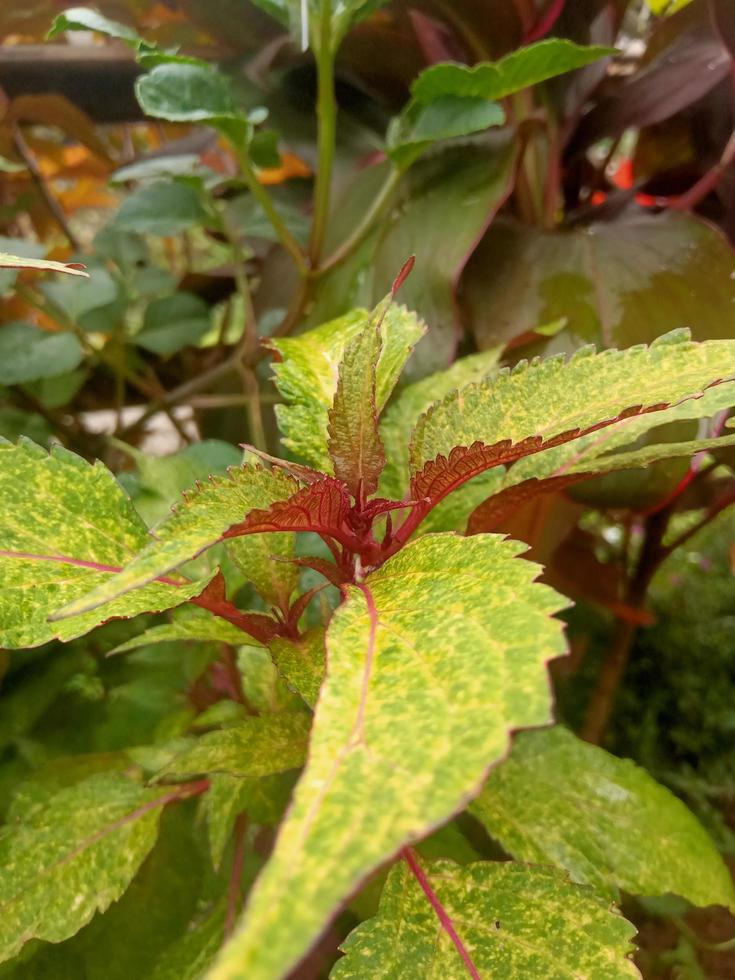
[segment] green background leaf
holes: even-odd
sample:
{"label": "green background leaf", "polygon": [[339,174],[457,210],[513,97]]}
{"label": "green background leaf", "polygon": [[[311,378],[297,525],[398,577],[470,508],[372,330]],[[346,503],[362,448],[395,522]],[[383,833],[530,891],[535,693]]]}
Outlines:
{"label": "green background leaf", "polygon": [[122,776],[102,774],[63,791],[25,814],[21,823],[6,828],[0,840],[0,960],[10,959],[32,937],[59,943],[74,934],[98,911],[105,909],[123,893],[155,842],[161,807],[152,805],[166,790],[146,790]]}
{"label": "green background leaf", "polygon": [[597,46],[582,46],[564,38],[549,38],[519,49],[495,62],[483,62],[471,67],[453,63],[443,63],[432,66],[421,73],[412,84],[411,91],[417,101],[428,103],[445,96],[482,98],[496,100],[507,96],[522,89],[589,64],[615,53],[615,49]]}

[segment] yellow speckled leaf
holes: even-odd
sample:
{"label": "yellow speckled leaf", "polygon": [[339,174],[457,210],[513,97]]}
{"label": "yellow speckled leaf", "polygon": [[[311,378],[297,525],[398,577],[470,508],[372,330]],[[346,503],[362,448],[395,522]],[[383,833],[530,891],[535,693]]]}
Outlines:
{"label": "yellow speckled leaf", "polygon": [[519,860],[557,865],[567,871],[574,881],[594,886],[603,895],[617,897],[617,889],[645,897],[676,893],[696,905],[719,904],[735,908],[735,893],[730,873],[705,829],[681,801],[630,760],[616,758],[602,749],[583,742],[561,726],[552,729],[521,734],[515,739],[511,756],[491,773],[485,788],[470,809],[505,849]]}
{"label": "yellow speckled leaf", "polygon": [[[636,929],[590,889],[570,883],[566,877],[548,868],[508,863],[481,862],[462,867],[446,860],[430,863],[426,880],[451,921],[480,977],[495,980],[627,980],[641,976],[629,958]],[[437,915],[407,865],[403,862],[394,868],[386,882],[377,916],[359,925],[341,945],[347,955],[337,963],[330,975],[331,980],[417,980],[436,976],[446,980],[467,980],[468,971],[447,932],[440,929]]]}
{"label": "yellow speckled leaf", "polygon": [[102,580],[110,584],[117,576],[116,571],[134,557],[150,540],[146,527],[112,474],[101,464],[90,465],[76,455],[57,447],[49,453],[27,440],[22,440],[17,446],[0,440],[0,648],[25,648],[40,645],[54,638],[68,640],[83,634],[111,617],[130,617],[142,612],[169,609],[200,593],[207,581],[179,585],[153,582],[133,597],[111,603],[99,613],[86,614],[60,623],[47,623],[47,617],[62,605],[86,594]]}
{"label": "yellow speckled leaf", "polygon": [[421,537],[356,586],[348,587],[347,602],[335,612],[327,636],[327,676],[317,703],[308,761],[270,860],[252,894],[242,925],[209,975],[212,980],[276,980],[286,975],[313,943],[335,909],[368,873],[410,840],[417,839],[461,809],[477,791],[485,773],[507,750],[510,728],[545,724],[550,720],[551,702],[546,662],[564,651],[561,623],[550,617],[565,603],[550,588],[534,582],[538,567],[516,557],[523,546],[490,534],[464,539],[447,534]]}

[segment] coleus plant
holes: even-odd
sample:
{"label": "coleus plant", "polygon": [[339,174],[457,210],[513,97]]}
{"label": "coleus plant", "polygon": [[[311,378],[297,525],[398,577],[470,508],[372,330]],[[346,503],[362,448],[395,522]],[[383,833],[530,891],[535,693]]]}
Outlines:
{"label": "coleus plant", "polygon": [[[150,532],[111,472],[57,447],[48,452],[27,441],[0,444],[0,644],[9,650],[74,639],[115,618],[171,610],[171,622],[144,629],[119,649],[183,638],[265,651],[293,696],[150,755],[147,782],[139,769],[96,773],[49,793],[20,799],[0,840],[0,957],[11,960],[32,939],[63,943],[122,896],[153,848],[162,811],[200,797],[217,865],[234,835],[233,871],[226,897],[204,895],[187,929],[149,965],[152,977],[272,980],[289,975],[347,901],[361,923],[342,943],[332,977],[619,978],[639,976],[631,958],[634,928],[616,909],[623,892],[640,896],[678,895],[692,904],[735,907],[732,879],[708,835],[685,806],[643,771],[554,726],[547,663],[566,652],[562,624],[555,616],[569,603],[537,579],[540,568],[522,558],[523,546],[492,531],[497,519],[531,496],[596,475],[733,444],[733,434],[684,443],[656,442],[656,427],[675,418],[706,418],[735,403],[735,340],[691,342],[683,331],[622,351],[583,351],[499,370],[497,350],[460,360],[451,369],[395,393],[401,370],[425,328],[416,316],[394,301],[408,265],[377,309],[352,313],[301,336],[273,341],[280,429],[291,459],[248,461],[196,487]],[[243,862],[242,813],[261,821],[253,786],[303,766],[270,854],[235,925]],[[463,839],[456,818],[466,810],[513,860],[495,861]],[[230,580],[233,563],[261,595],[261,609],[241,609]],[[223,571],[197,560],[216,545]],[[378,908],[364,898],[377,883],[383,886]],[[299,585],[317,572],[324,586]],[[309,545],[295,548],[299,531]]]}

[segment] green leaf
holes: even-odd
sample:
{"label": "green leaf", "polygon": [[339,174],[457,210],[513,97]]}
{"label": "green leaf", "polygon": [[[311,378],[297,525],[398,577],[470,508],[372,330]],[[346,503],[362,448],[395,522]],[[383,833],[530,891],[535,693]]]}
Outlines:
{"label": "green leaf", "polygon": [[226,910],[224,901],[217,905],[206,915],[196,920],[184,937],[174,944],[159,958],[149,980],[201,980],[222,944],[225,930]]}
{"label": "green leaf", "polygon": [[162,236],[175,235],[201,223],[206,216],[197,193],[193,188],[182,183],[162,181],[158,181],[140,188],[124,200],[114,220],[117,230]]}
{"label": "green leaf", "polygon": [[239,628],[220,618],[198,609],[192,609],[189,615],[178,617],[172,622],[153,626],[110,650],[107,656],[115,655],[145,646],[180,640],[186,640],[223,643],[239,646],[245,640],[252,642]]}
{"label": "green leaf", "polygon": [[411,91],[417,102],[428,103],[448,96],[469,98],[500,99],[523,89],[584,66],[616,53],[614,48],[595,46],[582,46],[563,38],[550,38],[516,50],[496,62],[484,62],[471,67],[453,63],[443,63],[432,66],[421,73],[412,84]]}
{"label": "green leaf", "polygon": [[524,862],[553,864],[566,870],[574,881],[591,885],[606,897],[616,898],[618,889],[637,895],[656,896],[673,893],[701,906],[717,904],[735,908],[735,892],[730,874],[709,835],[683,803],[631,761],[616,758],[605,751],[580,740],[562,727],[517,735],[509,758],[492,772],[481,795],[470,806],[470,810],[511,855]]}
{"label": "green leaf", "polygon": [[721,231],[695,217],[669,209],[655,216],[638,208],[613,220],[551,232],[524,226],[504,218],[495,222],[467,265],[463,279],[463,307],[479,347],[490,347],[566,316],[568,325],[559,338],[611,347],[651,341],[674,328],[689,326],[696,340],[732,337],[735,326],[735,254]]}
{"label": "green leaf", "polygon": [[226,544],[226,550],[232,559],[266,602],[279,609],[284,610],[288,609],[291,597],[298,584],[299,570],[292,560],[295,555],[295,534],[287,532],[277,532],[246,535],[231,539]]}
{"label": "green leaf", "polygon": [[129,980],[134,977],[149,977],[154,966],[169,947],[187,933],[192,921],[201,917],[204,897],[215,885],[201,832],[194,825],[195,811],[193,807],[179,804],[163,812],[156,844],[122,897],[74,937],[62,944],[43,944],[31,962],[34,971],[27,980],[57,979],[64,963],[71,959],[78,967],[71,972],[69,980],[100,978],[107,980]]}
{"label": "green leaf", "polygon": [[117,576],[60,610],[59,617],[77,616],[149,583],[194,557],[218,542],[229,527],[243,519],[253,508],[289,498],[299,486],[281,471],[268,471],[254,465],[229,469],[228,475],[211,477],[209,483],[188,494],[170,517],[155,529],[156,540],[139,543],[137,557]]}
{"label": "green leaf", "polygon": [[155,353],[165,355],[175,353],[185,346],[195,344],[206,333],[210,326],[209,305],[196,294],[180,292],[172,296],[154,300],[147,307],[142,328],[135,336],[134,340],[137,345]]}
{"label": "green leaf", "polygon": [[650,347],[637,346],[623,351],[610,350],[597,354],[590,348],[583,348],[567,360],[559,356],[529,364],[522,362],[511,372],[502,372],[498,377],[466,386],[460,394],[449,394],[421,417],[411,440],[412,493],[418,499],[429,497],[437,502],[468,479],[485,470],[552,447],[641,414],[647,414],[700,395],[720,380],[735,378],[735,341],[690,342],[687,331],[677,331],[654,342]]}
{"label": "green leaf", "polygon": [[40,271],[51,271],[89,278],[89,274],[85,270],[85,266],[80,263],[66,263],[36,258],[25,258],[0,252],[0,269],[30,269]]}
{"label": "green leaf", "polygon": [[[364,310],[357,310],[297,337],[270,341],[269,346],[277,352],[282,360],[274,365],[276,384],[287,405],[277,405],[276,413],[285,446],[311,465],[327,473],[333,472],[328,452],[328,415],[337,387],[339,366],[347,346],[365,327],[370,315]],[[382,347],[376,375],[376,393],[378,412],[382,410],[397,381],[404,363],[425,329],[418,317],[401,306],[392,304],[381,326]]]}
{"label": "green leaf", "polygon": [[48,41],[67,31],[93,31],[125,42],[137,49],[140,45],[145,43],[133,28],[105,16],[94,10],[82,7],[74,7],[67,10],[55,18],[52,26],[47,35]]}
{"label": "green leaf", "polygon": [[[592,890],[573,884],[552,869],[505,863],[478,862],[462,867],[447,860],[428,863],[427,883],[452,922],[479,976],[507,980],[568,980],[572,977],[599,980],[622,980],[641,976],[630,959],[635,927],[598,898]],[[393,868],[383,891],[377,916],[359,925],[340,946],[346,954],[331,971],[330,980],[369,980],[388,977],[395,980],[429,977],[464,980],[469,971],[409,867],[403,861]]]}
{"label": "green leaf", "polygon": [[516,559],[519,545],[492,535],[462,539],[449,535],[430,535],[410,545],[358,585],[347,587],[347,601],[335,613],[328,630],[328,673],[317,704],[308,760],[271,858],[254,889],[241,927],[212,971],[211,980],[273,980],[286,974],[307,950],[339,903],[376,867],[406,842],[420,837],[464,807],[488,768],[506,752],[511,728],[544,724],[550,718],[550,695],[545,663],[565,650],[560,623],[549,617],[561,607],[560,597],[535,581],[536,566]]}
{"label": "green leaf", "polygon": [[0,962],[14,956],[29,939],[36,938],[60,943],[75,933],[98,911],[102,911],[122,895],[144,859],[155,843],[161,808],[168,797],[162,789],[147,790],[120,775],[102,774],[63,790],[25,815],[21,824],[5,828],[0,840]]}
{"label": "green leaf", "polygon": [[221,773],[250,777],[260,777],[300,767],[304,763],[312,716],[305,712],[281,713],[250,718],[236,727],[209,733],[201,737],[194,746],[177,756],[158,773],[157,779],[181,778],[190,775]]}
{"label": "green leaf", "polygon": [[408,489],[409,449],[410,436],[421,415],[435,402],[454,391],[459,391],[468,384],[482,380],[496,374],[503,349],[499,347],[458,359],[449,369],[436,372],[404,388],[387,409],[380,423],[380,434],[386,449],[387,463],[381,479],[380,493],[388,498],[401,499]]}
{"label": "green leaf", "polygon": [[340,362],[337,385],[333,402],[328,414],[329,452],[336,477],[343,481],[355,499],[364,499],[375,492],[385,461],[385,455],[378,429],[378,413],[376,395],[376,382],[377,366],[381,350],[380,324],[390,297],[372,315],[360,333],[348,345]]}
{"label": "green leaf", "polygon": [[[483,232],[512,189],[515,178],[516,144],[498,131],[492,140],[477,146],[450,147],[419,162],[404,179],[404,192],[387,222],[373,259],[375,284],[374,295],[381,296],[387,291],[396,272],[407,255],[415,254],[417,273],[409,277],[400,289],[402,301],[428,323],[429,330],[426,340],[419,344],[407,368],[414,380],[445,367],[455,359],[458,339],[461,335],[456,288],[462,271]],[[357,271],[361,280],[367,274],[364,268]]]}
{"label": "green leaf", "polygon": [[175,606],[202,592],[205,581],[178,585],[153,582],[133,597],[110,604],[100,613],[89,614],[61,623],[48,623],[46,618],[61,605],[80,598],[102,580],[109,584],[119,569],[150,542],[147,529],[111,473],[100,463],[89,465],[79,457],[57,446],[49,453],[29,441],[24,439],[16,446],[0,440],[0,509],[3,515],[0,530],[0,645],[7,648],[35,647],[54,638],[66,640],[82,635],[111,617],[128,618],[142,612],[159,611]]}
{"label": "green leaf", "polygon": [[142,109],[149,116],[174,122],[207,123],[218,128],[238,141],[247,139],[253,128],[245,115],[239,113],[235,107],[230,84],[226,76],[210,65],[174,62],[156,65],[152,70],[138,79],[135,85],[136,95]]}
{"label": "green leaf", "polygon": [[197,481],[206,481],[212,473],[225,473],[230,466],[239,466],[243,461],[242,453],[238,448],[220,440],[205,440],[193,444],[178,452],[165,456],[154,456],[144,453],[125,443],[119,442],[116,447],[131,457],[136,462],[137,474],[126,471],[119,477],[131,494],[137,508],[150,527],[169,517],[171,504],[185,491],[193,489]]}
{"label": "green leaf", "polygon": [[387,151],[390,158],[402,169],[409,168],[434,142],[465,136],[504,124],[505,112],[498,104],[483,98],[449,95],[443,95],[426,104],[411,101],[402,114],[391,122],[387,136]]}
{"label": "green leaf", "polygon": [[51,333],[24,322],[5,323],[0,329],[0,384],[8,385],[25,383],[62,374],[76,368],[83,360],[83,352],[78,339],[69,332]]}
{"label": "green leaf", "polygon": [[275,826],[280,820],[286,807],[293,783],[293,774],[286,772],[258,778],[244,777],[227,774],[213,774],[210,779],[210,788],[201,800],[201,812],[206,820],[213,866],[220,867],[237,816],[245,812],[250,823],[268,826]]}
{"label": "green leaf", "polygon": [[277,638],[272,641],[270,648],[275,665],[289,687],[300,695],[312,709],[316,703],[325,672],[325,635],[323,627],[315,627],[305,633],[297,640],[291,640],[287,638]]}

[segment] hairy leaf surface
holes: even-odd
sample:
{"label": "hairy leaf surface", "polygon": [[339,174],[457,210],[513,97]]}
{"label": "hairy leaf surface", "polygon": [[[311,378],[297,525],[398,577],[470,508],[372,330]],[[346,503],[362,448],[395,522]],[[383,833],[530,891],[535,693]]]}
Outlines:
{"label": "hairy leaf surface", "polygon": [[[572,883],[553,869],[508,863],[480,862],[461,867],[447,860],[428,864],[427,881],[453,925],[480,976],[508,980],[568,980],[572,977],[599,980],[622,980],[641,976],[630,959],[635,928],[590,889]],[[441,977],[447,980],[467,980],[468,970],[417,881],[404,861],[393,868],[383,891],[377,916],[359,925],[341,945],[346,955],[330,972],[332,980],[374,980],[389,977],[393,980],[415,980],[420,977]]]}
{"label": "hairy leaf surface", "polygon": [[70,937],[91,919],[95,912],[104,910],[123,893],[155,842],[161,807],[155,803],[166,796],[165,789],[147,790],[121,775],[106,774],[93,777],[61,792],[24,814],[22,822],[5,828],[0,839],[0,961],[13,957],[31,937],[58,943]]}
{"label": "hairy leaf surface", "polygon": [[252,894],[242,925],[213,970],[212,979],[274,980],[284,975],[309,948],[339,903],[356,887],[362,878],[409,840],[420,838],[466,804],[486,771],[507,749],[510,728],[543,724],[550,718],[550,694],[545,662],[564,651],[561,624],[550,617],[563,603],[553,591],[533,581],[538,568],[516,558],[520,545],[494,536],[429,535],[414,542],[359,585],[348,587],[347,602],[336,611],[329,628],[327,677],[317,704],[309,758],[270,860]]}
{"label": "hairy leaf surface", "polygon": [[617,897],[617,890],[650,897],[674,892],[696,905],[720,904],[731,908],[735,907],[735,890],[728,870],[705,829],[683,803],[631,761],[614,757],[602,749],[581,741],[562,727],[517,735],[510,757],[492,772],[483,791],[469,808],[506,850],[519,860],[557,865],[567,871],[574,881],[589,884],[606,896]]}
{"label": "hairy leaf surface", "polygon": [[333,403],[328,413],[329,453],[336,477],[345,483],[354,498],[364,499],[376,491],[379,478],[385,464],[385,455],[378,428],[378,413],[376,391],[376,371],[381,348],[380,323],[383,314],[379,306],[362,331],[346,348],[339,367],[338,380]]}
{"label": "hairy leaf surface", "polygon": [[243,520],[252,509],[290,497],[298,488],[297,482],[279,470],[269,471],[256,466],[246,465],[230,469],[226,476],[215,476],[192,492],[184,494],[184,500],[174,511],[173,515],[155,529],[155,539],[143,547],[139,544],[136,550],[139,554],[119,575],[59,611],[62,616],[72,616],[95,608],[144,585],[195,557],[220,540],[229,527]]}
{"label": "hairy leaf surface", "polygon": [[591,455],[583,461],[560,467],[555,474],[544,478],[532,477],[516,483],[511,482],[477,507],[470,517],[468,529],[471,533],[493,530],[519,507],[538,496],[563,490],[577,483],[605,473],[647,467],[652,463],[666,459],[689,458],[702,451],[719,449],[735,444],[735,434],[712,439],[693,440],[679,443],[663,443],[625,452],[619,452],[603,456]]}
{"label": "hairy leaf surface", "polygon": [[55,448],[49,453],[25,439],[16,445],[0,441],[0,502],[2,513],[0,528],[0,645],[7,648],[34,647],[54,638],[68,640],[83,634],[107,619],[169,609],[200,593],[207,582],[181,584],[153,582],[157,574],[152,575],[146,588],[132,598],[112,603],[103,610],[60,623],[48,623],[46,618],[63,604],[83,596],[103,580],[109,585],[123,566],[151,541],[146,527],[112,474],[100,462],[92,465],[64,449]]}
{"label": "hairy leaf surface", "polygon": [[[277,406],[276,413],[285,446],[311,465],[324,472],[333,473],[332,464],[328,452],[328,415],[337,388],[339,365],[348,344],[364,329],[370,315],[367,311],[357,310],[296,337],[270,341],[270,345],[283,359],[273,367],[277,388],[287,404]],[[403,366],[413,347],[424,333],[425,326],[414,314],[392,303],[381,326],[381,352],[376,371],[376,396],[378,413],[382,410],[397,381]]]}
{"label": "hairy leaf surface", "polygon": [[661,410],[686,399],[699,397],[710,386],[735,376],[735,341],[710,341],[699,344],[689,341],[687,331],[676,331],[646,347],[640,346],[621,351],[610,350],[597,353],[586,347],[567,359],[556,357],[519,366],[492,379],[465,386],[460,393],[450,394],[427,411],[418,422],[411,441],[412,497],[437,501],[479,472],[567,442],[633,416]]}

